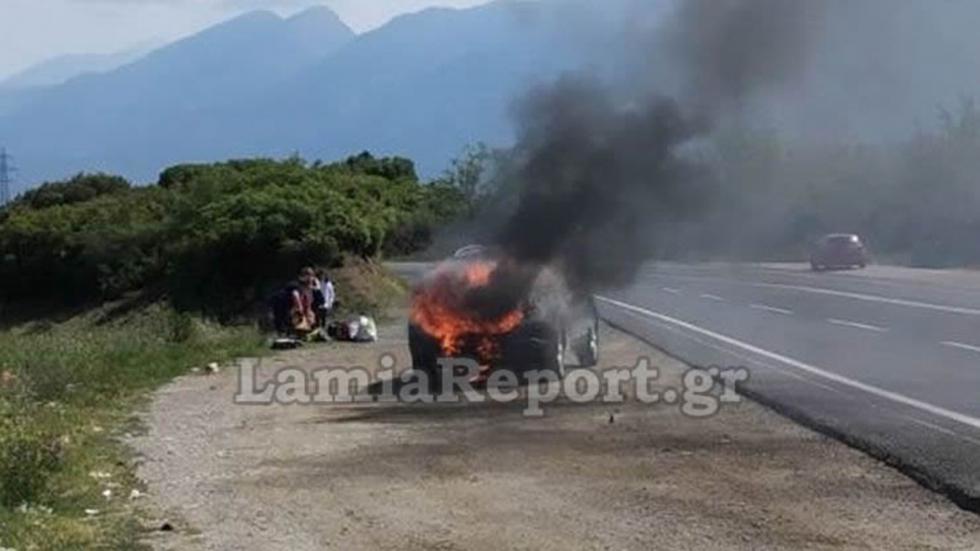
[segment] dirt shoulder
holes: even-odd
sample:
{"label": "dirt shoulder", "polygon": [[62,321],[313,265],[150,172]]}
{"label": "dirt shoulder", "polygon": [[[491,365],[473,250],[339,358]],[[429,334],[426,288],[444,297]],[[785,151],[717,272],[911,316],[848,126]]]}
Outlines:
{"label": "dirt shoulder", "polygon": [[[142,458],[139,473],[149,489],[155,526],[168,519],[178,529],[153,535],[150,542],[159,549],[707,549],[975,549],[980,537],[980,517],[960,510],[895,471],[843,445],[794,424],[750,402],[726,406],[716,415],[703,420],[683,416],[677,406],[575,404],[560,401],[541,419],[523,417],[523,405],[455,405],[243,406],[232,403],[238,382],[234,368],[212,376],[187,376],[161,389],[145,417],[149,432],[132,443]],[[394,354],[400,366],[409,364],[403,320],[380,326],[381,340],[371,345],[331,344],[286,353],[264,362],[259,371],[266,378],[282,367],[377,366],[381,354]],[[603,366],[630,365],[645,356],[661,369],[660,386],[678,388],[685,366],[630,336],[604,326]]]}

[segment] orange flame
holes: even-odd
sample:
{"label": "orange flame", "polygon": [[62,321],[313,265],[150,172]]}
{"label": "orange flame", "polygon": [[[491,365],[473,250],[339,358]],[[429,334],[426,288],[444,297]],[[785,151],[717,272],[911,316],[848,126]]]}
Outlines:
{"label": "orange flame", "polygon": [[519,308],[507,313],[497,319],[483,319],[474,312],[467,312],[463,306],[466,293],[473,289],[488,286],[497,263],[490,261],[475,261],[460,265],[451,264],[440,267],[431,277],[429,281],[418,289],[413,298],[411,318],[414,324],[439,342],[443,354],[451,357],[460,353],[465,342],[469,339],[475,339],[478,359],[483,362],[488,362],[499,355],[499,338],[511,332],[523,322],[524,314]]}

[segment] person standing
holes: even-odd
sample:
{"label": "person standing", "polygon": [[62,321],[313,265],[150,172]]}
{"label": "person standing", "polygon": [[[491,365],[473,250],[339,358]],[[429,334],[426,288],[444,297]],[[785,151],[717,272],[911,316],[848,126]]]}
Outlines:
{"label": "person standing", "polygon": [[336,302],[336,293],[334,285],[326,271],[322,269],[317,271],[317,277],[320,296],[318,298],[318,315],[321,327],[326,324],[326,320],[330,315]]}
{"label": "person standing", "polygon": [[315,306],[315,288],[317,280],[317,276],[311,267],[301,269],[298,280],[298,285],[292,288],[290,293],[292,329],[299,335],[306,335],[315,329],[317,321]]}

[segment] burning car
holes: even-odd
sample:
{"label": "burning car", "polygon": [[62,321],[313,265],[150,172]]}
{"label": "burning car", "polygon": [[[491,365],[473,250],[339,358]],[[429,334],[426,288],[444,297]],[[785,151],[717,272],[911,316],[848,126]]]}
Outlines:
{"label": "burning car", "polygon": [[476,362],[484,376],[494,369],[508,369],[520,374],[531,369],[552,370],[564,376],[569,350],[575,354],[578,366],[591,367],[598,363],[598,314],[592,298],[573,298],[555,271],[546,267],[515,263],[505,255],[482,246],[468,246],[456,252],[454,256],[443,262],[419,284],[414,292],[408,331],[413,368],[425,372],[431,380],[438,380],[440,373],[439,359],[444,358],[466,358]]}

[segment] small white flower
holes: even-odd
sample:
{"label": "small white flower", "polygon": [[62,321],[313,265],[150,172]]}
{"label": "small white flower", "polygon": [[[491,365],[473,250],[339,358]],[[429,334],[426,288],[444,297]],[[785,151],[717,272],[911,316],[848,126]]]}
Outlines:
{"label": "small white flower", "polygon": [[137,489],[133,489],[130,494],[130,499],[137,499],[141,497],[142,493]]}
{"label": "small white flower", "polygon": [[107,489],[102,492],[102,496],[107,499],[110,499],[112,496],[112,490],[108,489]]}
{"label": "small white flower", "polygon": [[97,509],[85,509],[85,514],[89,516],[94,516],[99,514],[101,512]]}

